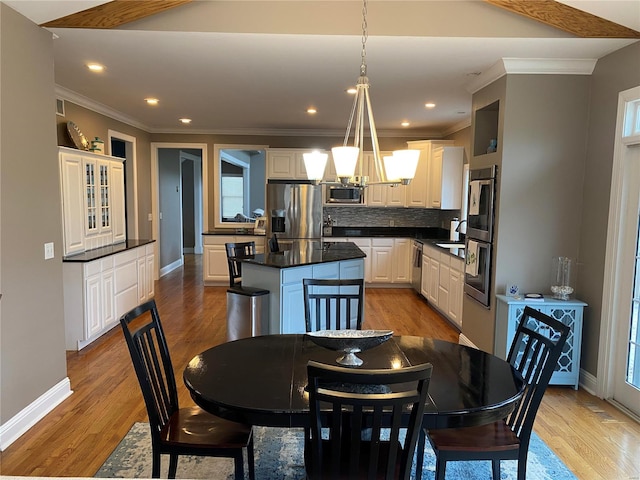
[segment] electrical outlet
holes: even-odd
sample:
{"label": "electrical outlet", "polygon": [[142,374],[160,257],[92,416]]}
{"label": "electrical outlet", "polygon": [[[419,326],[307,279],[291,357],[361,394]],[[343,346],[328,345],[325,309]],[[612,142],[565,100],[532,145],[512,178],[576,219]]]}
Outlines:
{"label": "electrical outlet", "polygon": [[45,243],[44,246],[44,258],[45,260],[54,258],[54,244],[55,243],[51,242],[49,243]]}
{"label": "electrical outlet", "polygon": [[153,216],[152,213],[149,213],[148,216],[148,221],[152,221],[153,220]]}
{"label": "electrical outlet", "polygon": [[394,220],[390,220],[389,222],[389,226],[393,227],[394,225],[395,227],[395,222]]}

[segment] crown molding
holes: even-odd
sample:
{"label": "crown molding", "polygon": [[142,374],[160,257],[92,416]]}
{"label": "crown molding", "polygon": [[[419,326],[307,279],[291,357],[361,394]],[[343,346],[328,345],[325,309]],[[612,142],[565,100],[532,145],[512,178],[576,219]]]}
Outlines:
{"label": "crown molding", "polygon": [[[246,129],[242,128],[232,129],[192,129],[188,126],[172,128],[154,128],[144,124],[135,119],[96,101],[56,84],[55,93],[57,97],[71,102],[85,108],[144,131],[151,134],[180,134],[203,135],[226,135],[249,136],[275,136],[298,137],[304,136],[323,137],[344,137],[345,129]],[[399,138],[421,136],[429,138],[441,138],[445,134],[441,131],[422,129],[415,130],[378,130],[378,136],[386,138]],[[365,132],[365,136],[369,136],[369,132]]]}
{"label": "crown molding", "polygon": [[507,74],[547,74],[570,75],[591,75],[597,62],[597,59],[582,59],[514,58],[502,58],[493,65],[487,70],[468,83],[466,87],[467,91],[473,94]]}
{"label": "crown molding", "polygon": [[55,87],[55,92],[56,96],[98,113],[147,132],[151,133],[152,129],[148,126],[122,113],[96,101],[56,84]]}
{"label": "crown molding", "polygon": [[449,128],[445,130],[442,134],[443,137],[446,137],[471,126],[472,122],[470,117],[469,117],[453,125]]}

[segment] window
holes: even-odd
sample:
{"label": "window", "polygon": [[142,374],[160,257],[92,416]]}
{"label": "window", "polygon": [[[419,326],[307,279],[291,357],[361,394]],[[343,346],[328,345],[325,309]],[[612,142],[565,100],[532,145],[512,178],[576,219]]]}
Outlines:
{"label": "window", "polygon": [[244,180],[242,175],[224,174],[223,173],[221,181],[221,197],[222,215],[223,219],[233,221],[238,213],[243,214],[244,210],[243,202],[244,196]]}

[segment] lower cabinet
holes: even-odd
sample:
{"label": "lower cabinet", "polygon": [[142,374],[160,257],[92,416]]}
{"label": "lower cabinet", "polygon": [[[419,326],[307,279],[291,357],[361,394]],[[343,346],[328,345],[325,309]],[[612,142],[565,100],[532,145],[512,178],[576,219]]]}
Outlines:
{"label": "lower cabinet", "polygon": [[449,320],[460,328],[462,327],[462,316],[464,269],[464,263],[463,259],[456,257],[429,245],[424,245],[423,251],[421,294],[430,304]]}
{"label": "lower cabinet", "polygon": [[587,304],[578,300],[558,300],[546,296],[543,302],[533,302],[497,294],[496,313],[496,344],[494,348],[496,355],[505,359],[526,306],[529,306],[569,326],[570,330],[568,337],[550,381],[554,385],[570,385],[578,390],[583,319],[583,311]]}
{"label": "lower cabinet", "polygon": [[276,334],[305,333],[306,329],[305,323],[302,279],[306,278],[327,279],[350,279],[363,278],[364,272],[364,259],[353,259],[319,264],[279,269],[248,263],[243,266],[243,285],[261,288],[269,290],[269,318],[266,326],[269,334]]}
{"label": "lower cabinet", "polygon": [[265,236],[256,236],[238,235],[234,236],[220,235],[205,235],[203,241],[203,281],[204,285],[219,285],[228,284],[229,280],[229,273],[225,247],[225,243],[245,242],[254,241],[256,245],[256,253],[265,253]]}
{"label": "lower cabinet", "polygon": [[65,329],[65,342],[67,350],[80,350],[117,324],[120,316],[154,296],[154,245],[152,243],[88,262],[63,262]]}
{"label": "lower cabinet", "polygon": [[365,254],[364,265],[364,278],[366,284],[405,284],[409,286],[411,282],[411,240],[406,238],[364,237],[337,237],[329,239],[325,237],[325,241],[342,242],[346,241],[355,243]]}

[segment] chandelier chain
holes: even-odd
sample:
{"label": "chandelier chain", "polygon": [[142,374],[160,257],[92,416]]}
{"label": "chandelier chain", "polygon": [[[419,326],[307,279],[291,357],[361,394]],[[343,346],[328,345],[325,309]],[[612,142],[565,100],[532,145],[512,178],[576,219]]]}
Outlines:
{"label": "chandelier chain", "polygon": [[366,44],[368,36],[367,11],[367,0],[363,0],[362,17],[362,46],[361,61],[361,65],[360,76],[367,76],[366,53]]}

